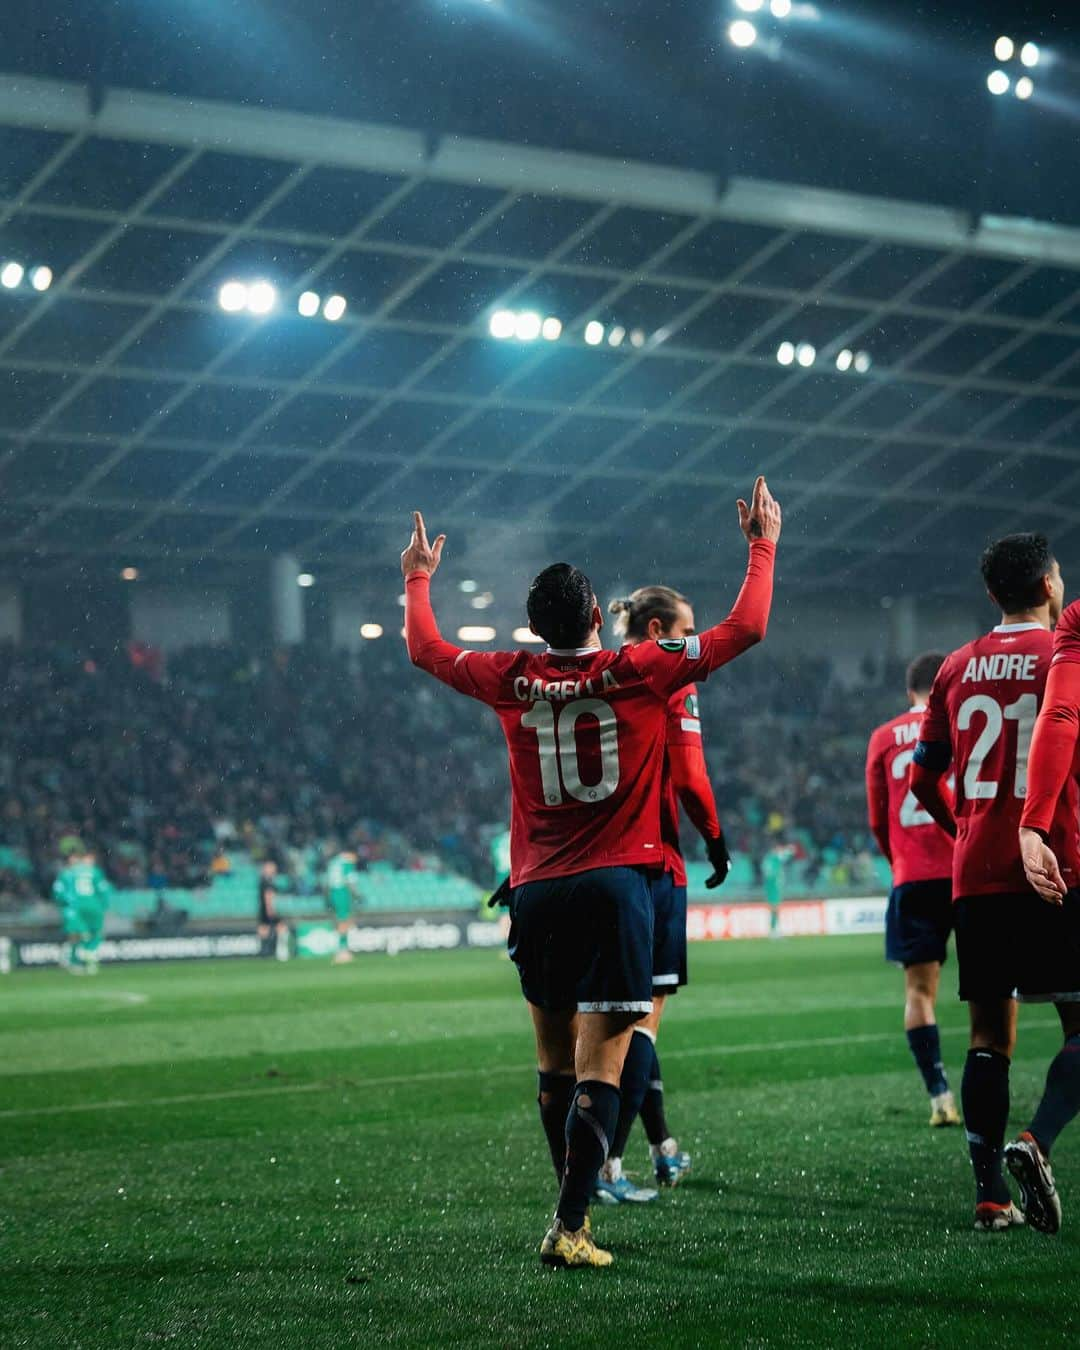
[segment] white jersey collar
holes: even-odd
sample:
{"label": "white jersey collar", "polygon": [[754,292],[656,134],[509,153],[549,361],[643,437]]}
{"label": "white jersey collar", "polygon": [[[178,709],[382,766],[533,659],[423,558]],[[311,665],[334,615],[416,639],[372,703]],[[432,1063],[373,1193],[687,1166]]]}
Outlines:
{"label": "white jersey collar", "polygon": [[559,649],[549,646],[546,653],[548,655],[560,657],[583,657],[592,655],[598,653],[604,649],[597,647],[589,647],[577,649]]}
{"label": "white jersey collar", "polygon": [[1035,630],[1044,628],[1042,624],[1035,622],[1022,622],[1024,623],[1004,624],[1000,624],[994,627],[993,633],[1015,633]]}
{"label": "white jersey collar", "polygon": [[918,704],[910,706],[909,715],[924,713],[927,708],[927,704]]}

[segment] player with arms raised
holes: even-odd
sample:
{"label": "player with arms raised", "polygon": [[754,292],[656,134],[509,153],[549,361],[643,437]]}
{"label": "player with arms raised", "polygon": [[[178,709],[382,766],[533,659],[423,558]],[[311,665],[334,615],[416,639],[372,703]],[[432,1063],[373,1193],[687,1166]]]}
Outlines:
{"label": "player with arms raised", "polygon": [[[981,571],[991,598],[1003,612],[1000,625],[947,657],[934,683],[911,770],[911,789],[935,819],[955,834],[953,886],[961,999],[969,1003],[971,1033],[962,1086],[962,1104],[976,1184],[975,1227],[994,1232],[1024,1221],[1012,1202],[1001,1168],[1009,1104],[1009,1071],[1016,1038],[1016,991],[1029,995],[1047,992],[1048,954],[1045,949],[1045,904],[1027,882],[1016,842],[1027,786],[1027,766],[1032,734],[1050,667],[1053,640],[1049,629],[1061,612],[1063,585],[1059,568],[1043,535],[1022,533],[999,540],[984,552]],[[1048,833],[1065,870],[1080,880],[1075,784],[1058,802]],[[941,779],[951,762],[956,767],[955,816],[942,789]]]}
{"label": "player with arms raised", "polygon": [[547,652],[475,653],[442,640],[429,601],[429,580],[440,562],[445,536],[429,545],[420,513],[401,562],[406,581],[406,635],[412,662],[460,692],[488,704],[498,715],[509,751],[512,806],[511,848],[512,916],[510,947],[534,1024],[538,1052],[540,1114],[561,1188],[555,1218],[541,1246],[541,1260],[552,1265],[608,1266],[612,1256],[597,1247],[585,1219],[588,1203],[618,1120],[620,1074],[634,1023],[652,1010],[653,912],[650,877],[664,865],[660,805],[668,702],[677,690],[711,673],[763,638],[771,604],[774,554],[781,527],[781,510],[759,477],[750,507],[739,501],[739,519],[751,551],[744,585],[728,619],[705,633],[662,645],[651,641],[613,652],[600,648],[601,613],[587,576],[565,563],[541,571],[530,587],[527,608],[531,628],[549,644]]}
{"label": "player with arms raised", "polygon": [[[690,1154],[680,1150],[667,1125],[661,1072],[655,1044],[665,999],[687,983],[687,877],[679,833],[680,803],[704,840],[713,871],[705,884],[710,890],[724,883],[731,866],[705,761],[696,685],[689,685],[673,694],[668,704],[661,826],[664,844],[664,870],[653,880],[654,926],[653,1011],[635,1025],[622,1073],[620,1114],[609,1157],[602,1168],[596,1194],[598,1199],[617,1202],[655,1199],[656,1191],[636,1188],[622,1170],[622,1158],[633,1123],[639,1113],[648,1139],[654,1176],[661,1186],[674,1186],[691,1168]],[[657,585],[637,589],[627,599],[612,601],[608,611],[615,616],[615,628],[629,643],[682,641],[696,633],[694,612],[686,597],[669,587]]]}
{"label": "player with arms raised", "polygon": [[1064,1046],[1049,1066],[1044,1093],[1029,1127],[1005,1149],[1006,1164],[1021,1186],[1022,1206],[1029,1223],[1039,1231],[1055,1234],[1060,1228],[1061,1208],[1049,1162],[1050,1152],[1060,1133],[1080,1112],[1080,878],[1069,866],[1069,855],[1056,853],[1052,836],[1063,798],[1067,808],[1075,798],[1080,732],[1080,601],[1067,606],[1056,627],[1053,656],[1042,707],[1037,721],[1028,764],[1028,790],[1022,814],[1019,841],[1027,879],[1045,902],[1038,915],[1044,948],[1043,994],[1024,991],[1024,1001],[1054,1001],[1064,1033]]}
{"label": "player with arms raised", "polygon": [[869,741],[866,764],[866,785],[870,826],[881,851],[891,865],[893,881],[886,918],[886,959],[903,966],[905,979],[904,1021],[908,1044],[931,1099],[930,1127],[960,1125],[960,1118],[944,1072],[936,1016],[936,997],[952,924],[952,837],[939,827],[911,794],[907,778],[929,693],[944,657],[936,653],[927,653],[910,662],[906,684],[910,709],[874,730]]}

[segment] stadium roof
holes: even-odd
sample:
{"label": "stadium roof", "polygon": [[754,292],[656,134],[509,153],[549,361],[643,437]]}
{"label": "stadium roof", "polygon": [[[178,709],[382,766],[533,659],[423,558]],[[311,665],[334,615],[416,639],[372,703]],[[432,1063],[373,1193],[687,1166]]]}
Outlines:
{"label": "stadium roof", "polygon": [[[54,270],[52,287],[0,289],[0,567],[10,572],[157,559],[214,573],[290,550],[307,565],[351,575],[399,550],[406,511],[422,504],[436,523],[477,546],[495,530],[612,568],[631,544],[681,581],[709,573],[714,543],[730,534],[730,502],[763,469],[786,505],[789,585],[970,589],[971,557],[989,535],[1027,526],[1046,527],[1064,556],[1080,554],[1080,229],[866,197],[616,160],[123,90],[98,91],[31,77],[0,77],[0,255]],[[496,341],[488,320],[501,307],[560,317],[564,331],[555,342]],[[265,318],[222,312],[217,296],[224,281],[261,277],[277,286],[281,307]],[[344,295],[349,309],[338,323],[299,317],[295,300],[305,290]],[[814,347],[813,365],[777,362],[781,343]],[[869,370],[836,369],[841,350],[868,354]],[[598,346],[584,341],[588,321],[605,326]]]}

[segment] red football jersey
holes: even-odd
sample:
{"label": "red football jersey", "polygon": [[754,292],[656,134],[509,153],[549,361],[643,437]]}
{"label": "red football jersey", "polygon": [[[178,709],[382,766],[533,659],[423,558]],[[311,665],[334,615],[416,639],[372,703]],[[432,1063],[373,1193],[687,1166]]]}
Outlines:
{"label": "red football jersey", "polygon": [[[1023,892],[1029,890],[1019,853],[1017,834],[1027,790],[1027,765],[1031,739],[1049,671],[1053,641],[1050,632],[1035,623],[1002,625],[949,655],[937,675],[922,726],[921,741],[950,744],[956,776],[955,811],[958,833],[954,852],[953,897],[1000,892]],[[1069,885],[1080,883],[1080,834],[1077,827],[1077,787],[1071,779],[1056,811],[1049,838]]]}
{"label": "red football jersey", "polygon": [[894,887],[914,882],[951,878],[953,865],[953,841],[918,802],[909,788],[909,769],[920,734],[924,708],[915,707],[879,726],[870,737],[866,763],[866,783],[871,822],[881,822],[887,835]]}
{"label": "red football jersey", "polygon": [[669,701],[674,693],[734,658],[763,637],[771,598],[775,546],[768,540],[753,540],[745,584],[728,619],[708,632],[678,640],[642,643],[616,651],[471,652],[442,640],[430,609],[427,574],[414,572],[406,580],[406,626],[411,659],[450,686],[491,706],[498,715],[508,747],[511,785],[511,884],[619,865],[664,866],[664,850],[660,822],[662,775]]}
{"label": "red football jersey", "polygon": [[1055,628],[1053,654],[1046,692],[1033,739],[1029,770],[1028,791],[1022,814],[1021,825],[1049,832],[1059,801],[1069,782],[1080,774],[1080,622],[1080,601],[1074,601],[1063,612]]}
{"label": "red football jersey", "polygon": [[[679,829],[679,798],[667,748],[665,752],[661,807],[661,831],[664,847],[664,868],[672,872],[675,885],[686,886],[687,876],[681,848]],[[668,701],[666,724],[666,746],[691,746],[702,749],[702,737],[697,688],[691,684],[675,693]]]}

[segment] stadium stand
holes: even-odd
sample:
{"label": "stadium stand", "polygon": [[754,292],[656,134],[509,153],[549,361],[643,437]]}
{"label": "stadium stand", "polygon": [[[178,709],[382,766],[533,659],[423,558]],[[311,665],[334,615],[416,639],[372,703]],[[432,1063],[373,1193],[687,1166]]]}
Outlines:
{"label": "stadium stand", "polygon": [[[251,914],[258,861],[272,850],[283,862],[282,914],[291,917],[320,909],[319,883],[325,849],[347,839],[361,859],[363,905],[379,911],[474,907],[493,878],[492,843],[505,828],[507,785],[502,741],[477,708],[463,700],[441,700],[404,679],[404,654],[389,641],[358,656],[308,649],[257,655],[235,647],[193,648],[174,655],[166,669],[123,650],[89,655],[64,647],[9,647],[0,652],[0,890],[6,910],[18,911],[47,894],[59,860],[77,839],[98,850],[117,889],[112,913],[138,922],[162,900],[202,920]],[[886,881],[865,829],[861,778],[866,729],[895,705],[896,672],[867,669],[858,691],[845,688],[823,660],[780,661],[755,653],[753,681],[721,680],[703,699],[711,771],[735,863],[725,898],[760,895],[771,858],[782,857],[787,895],[881,888]],[[427,734],[421,743],[398,732],[420,701]],[[444,784],[416,811],[416,782]],[[701,891],[707,866],[691,864],[691,889]]]}

